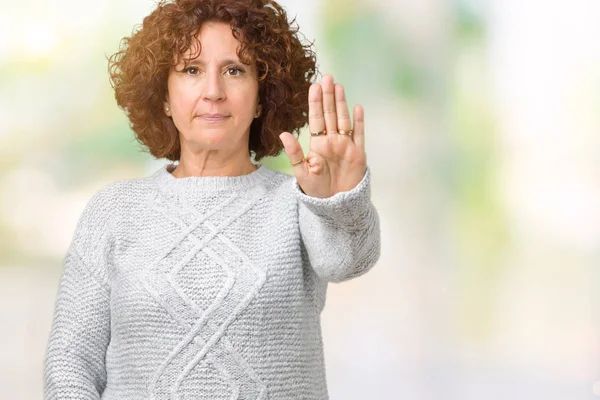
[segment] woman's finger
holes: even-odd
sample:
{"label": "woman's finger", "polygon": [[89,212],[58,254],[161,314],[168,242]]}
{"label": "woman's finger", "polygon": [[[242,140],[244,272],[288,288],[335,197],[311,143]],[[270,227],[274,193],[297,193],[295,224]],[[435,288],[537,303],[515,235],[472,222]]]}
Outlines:
{"label": "woman's finger", "polygon": [[360,105],[354,105],[353,115],[354,121],[353,136],[355,144],[364,151],[364,108]]}
{"label": "woman's finger", "polygon": [[[323,111],[322,93],[322,89],[321,85],[315,83],[310,86],[309,91],[309,131],[312,133],[323,132],[325,129],[325,123]],[[326,137],[323,135],[321,136],[311,136],[311,141],[314,139],[320,140]]]}
{"label": "woman's finger", "polygon": [[[352,129],[350,116],[346,100],[345,93],[343,85],[339,84],[335,84],[335,97],[336,105],[337,123],[337,127],[338,131],[343,131],[348,132]],[[352,136],[340,134],[341,138],[352,140]]]}
{"label": "woman's finger", "polygon": [[325,122],[325,127],[327,131],[328,135],[335,135],[337,131],[337,121],[336,106],[334,88],[334,79],[332,75],[325,75],[322,80],[323,104],[323,111]]}
{"label": "woman's finger", "polygon": [[286,153],[294,171],[295,176],[299,179],[301,179],[307,174],[308,168],[308,162],[305,160],[303,151],[301,146],[297,139],[289,132],[282,132],[279,137],[283,144]]}

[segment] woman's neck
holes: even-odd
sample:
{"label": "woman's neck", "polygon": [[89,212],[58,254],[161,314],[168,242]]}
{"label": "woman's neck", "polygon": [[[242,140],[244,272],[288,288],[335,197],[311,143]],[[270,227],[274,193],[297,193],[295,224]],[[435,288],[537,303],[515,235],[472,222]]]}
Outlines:
{"label": "woman's neck", "polygon": [[239,162],[237,163],[232,161],[218,162],[189,162],[180,159],[178,165],[171,173],[174,177],[179,178],[194,176],[239,176],[248,174],[256,170],[257,168],[249,158],[245,162]]}

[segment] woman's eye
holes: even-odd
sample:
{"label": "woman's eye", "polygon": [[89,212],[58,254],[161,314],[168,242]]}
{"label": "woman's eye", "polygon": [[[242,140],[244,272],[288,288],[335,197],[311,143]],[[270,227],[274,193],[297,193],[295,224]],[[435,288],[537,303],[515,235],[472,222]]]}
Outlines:
{"label": "woman's eye", "polygon": [[[227,74],[235,76],[245,72],[242,68],[235,66],[227,68]],[[183,70],[186,74],[191,75],[196,75],[200,74],[198,68],[191,66],[193,67],[188,67]]]}
{"label": "woman's eye", "polygon": [[244,72],[244,70],[239,67],[229,67],[227,70],[227,72],[231,75],[239,75],[239,74]]}

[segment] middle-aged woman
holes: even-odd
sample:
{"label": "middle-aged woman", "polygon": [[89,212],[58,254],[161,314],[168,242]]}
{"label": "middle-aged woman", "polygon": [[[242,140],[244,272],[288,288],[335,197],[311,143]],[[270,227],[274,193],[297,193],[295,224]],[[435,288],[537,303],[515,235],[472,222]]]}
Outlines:
{"label": "middle-aged woman", "polygon": [[[351,119],[342,87],[326,74],[319,85],[310,83],[315,73],[315,59],[309,45],[302,44],[279,4],[268,0],[181,0],[159,3],[139,29],[123,42],[122,49],[108,59],[118,105],[126,111],[138,140],[156,157],[172,161],[145,178],[115,181],[96,192],[80,217],[64,262],[45,359],[44,390],[46,399],[218,399],[323,400],[328,398],[320,320],[329,282],[342,282],[364,274],[376,263],[380,254],[379,218],[370,198],[370,171],[366,164],[363,110],[357,105]],[[284,147],[296,176],[284,174],[255,163],[263,157],[277,155]],[[310,149],[306,157],[294,135],[309,119]]]}

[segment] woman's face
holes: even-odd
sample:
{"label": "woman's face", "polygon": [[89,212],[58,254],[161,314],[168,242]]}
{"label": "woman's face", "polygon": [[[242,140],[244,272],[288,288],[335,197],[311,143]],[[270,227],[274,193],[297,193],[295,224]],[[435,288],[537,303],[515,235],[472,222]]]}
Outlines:
{"label": "woman's face", "polygon": [[[187,146],[191,151],[203,149],[213,150],[218,149],[239,150],[242,146],[247,150],[250,126],[260,109],[258,102],[258,83],[255,65],[242,64],[236,53],[240,43],[234,37],[228,23],[212,22],[203,25],[197,37],[201,45],[201,53],[196,59],[191,61],[185,69],[183,60],[168,74],[168,91],[165,106],[179,132],[182,147]],[[193,45],[187,55],[192,54]]]}

